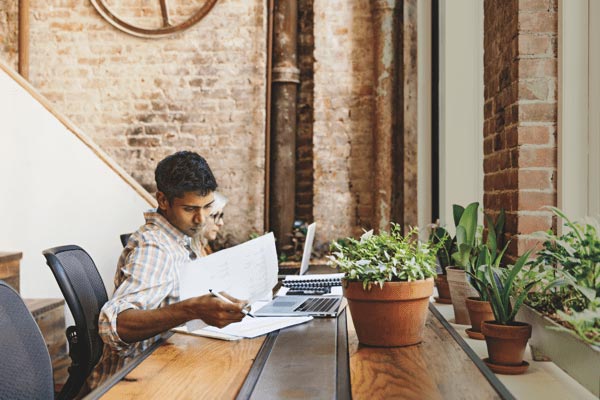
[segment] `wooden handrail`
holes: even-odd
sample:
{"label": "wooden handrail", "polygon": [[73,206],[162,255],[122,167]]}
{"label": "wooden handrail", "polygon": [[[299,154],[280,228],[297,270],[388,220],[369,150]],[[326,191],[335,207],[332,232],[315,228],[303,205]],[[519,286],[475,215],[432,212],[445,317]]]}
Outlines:
{"label": "wooden handrail", "polygon": [[61,123],[90,149],[111,169],[140,195],[143,199],[147,201],[150,206],[156,207],[157,203],[154,197],[136,181],[89,137],[68,118],[57,111],[52,104],[25,79],[2,61],[0,59],[0,69],[4,71],[55,117]]}

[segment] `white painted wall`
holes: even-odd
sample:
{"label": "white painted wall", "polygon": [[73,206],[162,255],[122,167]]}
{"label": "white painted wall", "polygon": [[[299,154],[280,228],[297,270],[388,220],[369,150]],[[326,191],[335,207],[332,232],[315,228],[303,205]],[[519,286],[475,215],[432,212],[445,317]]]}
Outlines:
{"label": "white painted wall", "polygon": [[44,249],[60,245],[76,244],[88,251],[96,263],[110,296],[113,290],[113,278],[121,247],[119,234],[133,231],[143,224],[143,212],[151,206],[145,200],[20,85],[0,68],[0,251],[23,251],[21,266],[21,295],[28,298],[62,297],[55,280],[41,253]]}
{"label": "white painted wall", "polygon": [[600,139],[600,27],[596,21],[600,18],[600,2],[594,0],[574,2],[562,0],[559,4],[558,81],[558,148],[558,205],[571,219],[580,220],[586,216],[600,217]]}
{"label": "white painted wall", "polygon": [[417,39],[418,95],[418,171],[417,183],[418,211],[418,225],[421,229],[421,237],[425,239],[429,234],[426,226],[431,223],[432,206],[431,175],[431,58],[431,0],[421,0],[417,3],[418,27]]}
{"label": "white painted wall", "polygon": [[464,206],[474,201],[479,201],[481,210],[483,203],[483,25],[483,2],[479,0],[441,0],[440,5],[440,121],[440,222],[453,230],[452,204],[459,204]]}

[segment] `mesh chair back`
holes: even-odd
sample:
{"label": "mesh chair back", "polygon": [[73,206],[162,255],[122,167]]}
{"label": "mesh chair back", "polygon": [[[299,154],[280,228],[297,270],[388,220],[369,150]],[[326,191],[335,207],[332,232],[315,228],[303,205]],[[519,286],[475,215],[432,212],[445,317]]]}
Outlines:
{"label": "mesh chair back", "polygon": [[[67,329],[67,336],[70,346],[70,355],[73,362],[69,372],[69,379],[61,392],[61,398],[65,391],[72,392],[63,397],[69,398],[77,394],[89,374],[100,359],[103,349],[103,343],[98,333],[98,319],[101,308],[107,301],[107,294],[103,283],[95,264],[87,252],[78,246],[71,245],[52,248],[43,252],[63,294],[75,321],[75,327]],[[77,333],[77,338],[73,340],[73,330]]]}
{"label": "mesh chair back", "polygon": [[120,237],[121,243],[123,247],[126,247],[128,241],[130,236],[131,236],[131,233],[123,233],[125,234],[121,234]]}
{"label": "mesh chair back", "polygon": [[17,400],[24,399],[50,399],[54,398],[51,360],[43,338],[38,326],[19,295],[9,286],[4,282],[0,280],[0,398]]}

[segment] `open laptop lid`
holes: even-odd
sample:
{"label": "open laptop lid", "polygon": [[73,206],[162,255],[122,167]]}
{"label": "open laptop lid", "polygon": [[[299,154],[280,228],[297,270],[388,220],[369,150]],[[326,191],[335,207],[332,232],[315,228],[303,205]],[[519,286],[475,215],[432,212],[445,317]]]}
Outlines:
{"label": "open laptop lid", "polygon": [[299,275],[304,275],[308,270],[310,260],[316,227],[316,222],[312,222],[307,229],[306,239],[304,244],[303,255],[300,268]]}

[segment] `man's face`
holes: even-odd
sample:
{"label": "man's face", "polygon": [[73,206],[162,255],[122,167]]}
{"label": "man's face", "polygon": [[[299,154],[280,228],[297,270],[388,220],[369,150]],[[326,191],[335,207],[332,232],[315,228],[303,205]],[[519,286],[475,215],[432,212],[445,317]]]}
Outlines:
{"label": "man's face", "polygon": [[170,203],[162,192],[157,192],[157,198],[160,210],[170,223],[183,233],[190,237],[197,235],[200,231],[203,224],[209,217],[211,211],[211,207],[214,200],[214,194],[211,192],[204,197],[194,192],[186,192],[182,198],[174,198]]}

